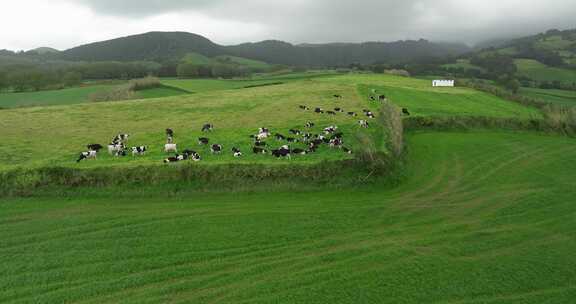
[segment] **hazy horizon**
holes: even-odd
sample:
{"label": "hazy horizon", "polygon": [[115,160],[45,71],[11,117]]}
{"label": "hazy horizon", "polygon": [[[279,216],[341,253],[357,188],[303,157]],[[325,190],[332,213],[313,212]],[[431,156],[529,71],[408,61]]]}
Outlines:
{"label": "hazy horizon", "polygon": [[230,0],[199,1],[169,0],[130,0],[119,2],[112,0],[55,0],[48,3],[38,0],[22,0],[17,2],[11,1],[4,4],[0,25],[11,30],[0,32],[0,48],[16,51],[47,47],[63,50],[84,44],[154,31],[178,31],[199,34],[219,44],[226,45],[267,40],[281,40],[295,44],[308,43],[354,43],[370,41],[380,41],[384,42],[425,39],[438,42],[457,42],[472,45],[480,42],[531,35],[551,29],[571,29],[576,27],[573,17],[576,13],[576,2],[567,0],[511,0],[489,1],[467,0],[428,1],[424,0],[390,1],[359,0],[352,3],[339,0],[327,0],[311,1],[299,0],[271,3],[264,0],[249,0],[241,3]]}

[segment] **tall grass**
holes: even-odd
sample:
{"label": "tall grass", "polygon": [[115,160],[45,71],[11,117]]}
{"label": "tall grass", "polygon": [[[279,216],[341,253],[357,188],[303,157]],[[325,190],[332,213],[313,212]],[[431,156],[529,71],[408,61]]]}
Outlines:
{"label": "tall grass", "polygon": [[139,79],[135,79],[130,81],[126,84],[120,85],[107,90],[97,92],[89,95],[89,100],[92,102],[99,102],[116,101],[129,100],[137,98],[136,90],[138,91],[155,88],[162,86],[162,85],[159,79],[155,77],[148,76],[148,77]]}
{"label": "tall grass", "polygon": [[380,114],[379,116],[380,124],[384,127],[384,131],[386,135],[386,139],[387,149],[393,153],[395,157],[399,157],[402,155],[404,148],[404,129],[401,109],[388,100],[383,105],[380,110]]}

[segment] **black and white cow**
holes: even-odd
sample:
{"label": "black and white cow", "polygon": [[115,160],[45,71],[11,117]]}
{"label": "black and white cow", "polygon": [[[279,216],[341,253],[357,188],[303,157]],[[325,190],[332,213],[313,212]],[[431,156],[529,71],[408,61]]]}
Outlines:
{"label": "black and white cow", "polygon": [[112,141],[113,144],[124,144],[129,139],[130,135],[128,134],[119,134],[115,136]]}
{"label": "black and white cow", "polygon": [[221,153],[223,149],[222,145],[218,144],[214,144],[211,146],[211,150],[212,154],[219,154]]}
{"label": "black and white cow", "polygon": [[343,151],[348,154],[353,154],[352,150],[350,150],[350,149],[346,147],[342,147],[342,151]]}
{"label": "black and white cow", "polygon": [[403,108],[402,111],[403,114],[407,116],[410,116],[411,115],[408,109],[407,108]]}
{"label": "black and white cow", "polygon": [[103,149],[103,146],[99,144],[91,144],[87,145],[88,152],[89,151],[94,151],[98,152]]}
{"label": "black and white cow", "polygon": [[286,137],[284,135],[277,133],[275,135],[276,140],[281,141],[286,140]]}
{"label": "black and white cow", "polygon": [[267,143],[262,141],[256,140],[258,141],[255,141],[254,145],[258,147],[264,147],[268,144]]}
{"label": "black and white cow", "polygon": [[369,128],[369,122],[366,120],[361,120],[358,122],[361,127],[364,128]]}
{"label": "black and white cow", "polygon": [[169,128],[164,131],[166,131],[167,141],[168,144],[174,143],[174,131],[171,129]]}
{"label": "black and white cow", "polygon": [[272,151],[272,155],[278,158],[283,157],[291,158],[291,151],[289,147],[290,146],[285,145],[278,149]]}
{"label": "black and white cow", "polygon": [[145,146],[137,146],[135,147],[131,147],[132,154],[133,156],[140,155],[145,155],[148,150],[149,149]]}
{"label": "black and white cow", "polygon": [[336,132],[338,133],[334,133],[330,138],[331,139],[336,139],[334,138],[342,139],[344,135],[344,133],[342,132]]}
{"label": "black and white cow", "polygon": [[195,151],[187,149],[183,151],[183,155],[185,156],[185,159],[190,159],[196,162],[201,160],[201,158],[199,154]]}
{"label": "black and white cow", "polygon": [[148,150],[149,149],[145,146],[136,146],[138,147],[133,147],[131,148],[133,157],[134,156],[139,155],[145,155]]}
{"label": "black and white cow", "polygon": [[238,158],[242,156],[243,155],[241,151],[241,150],[235,147],[232,148],[233,156],[236,158]]}
{"label": "black and white cow", "polygon": [[309,107],[308,107],[304,105],[300,105],[299,108],[302,110],[306,111],[310,110]]}
{"label": "black and white cow", "polygon": [[326,113],[329,115],[336,115],[336,112],[332,111],[327,111]]}
{"label": "black and white cow", "polygon": [[312,134],[310,133],[304,133],[302,136],[302,138],[303,142],[307,142],[310,141],[311,137],[312,139]]}
{"label": "black and white cow", "polygon": [[214,130],[214,125],[210,123],[206,124],[205,124],[202,129],[202,132],[210,132]]}
{"label": "black and white cow", "polygon": [[333,95],[334,98],[343,98],[343,96],[338,94]]}
{"label": "black and white cow", "polygon": [[307,128],[313,128],[315,125],[316,124],[310,121],[308,121],[305,126]]}
{"label": "black and white cow", "polygon": [[356,117],[358,114],[354,112],[348,112],[347,115],[354,117]]}
{"label": "black and white cow", "polygon": [[97,157],[97,151],[91,150],[92,151],[82,152],[81,152],[77,161],[77,163],[78,163],[83,160],[94,159],[98,158]]}
{"label": "black and white cow", "polygon": [[338,138],[334,138],[336,139],[331,139],[330,142],[330,146],[331,148],[340,147],[344,144],[343,143],[342,139]]}
{"label": "black and white cow", "polygon": [[116,155],[120,152],[124,150],[125,150],[125,145],[121,143],[112,143],[108,145],[108,153],[111,155]]}
{"label": "black and white cow", "polygon": [[209,138],[201,137],[203,138],[198,138],[198,144],[201,145],[208,145],[210,141]]}
{"label": "black and white cow", "polygon": [[365,113],[368,118],[374,119],[375,117],[375,115],[370,111],[369,111]]}
{"label": "black and white cow", "polygon": [[290,143],[296,143],[300,141],[298,139],[289,137],[290,138],[286,138],[286,141]]}
{"label": "black and white cow", "polygon": [[378,99],[381,101],[387,101],[387,97],[385,95],[381,95],[377,97],[379,98]]}
{"label": "black and white cow", "polygon": [[322,108],[318,107],[316,107],[314,112],[317,113],[321,114],[325,112],[324,111]]}
{"label": "black and white cow", "polygon": [[344,113],[344,110],[342,108],[338,107],[334,108],[334,111],[337,112]]}
{"label": "black and white cow", "polygon": [[331,133],[337,132],[335,131],[339,128],[336,126],[330,126],[326,128],[323,129],[325,130],[323,130],[326,135],[333,134]]}
{"label": "black and white cow", "polygon": [[376,98],[374,96],[370,96],[370,100],[372,101],[376,101]]}

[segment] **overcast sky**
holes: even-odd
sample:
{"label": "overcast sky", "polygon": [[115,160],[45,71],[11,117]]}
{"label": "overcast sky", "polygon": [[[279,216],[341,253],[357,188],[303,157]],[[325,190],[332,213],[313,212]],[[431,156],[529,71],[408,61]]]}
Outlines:
{"label": "overcast sky", "polygon": [[185,31],[200,34],[220,44],[227,44],[274,39],[297,43],[388,41],[423,38],[436,41],[462,41],[470,44],[490,39],[532,34],[552,28],[576,28],[576,0],[287,0],[50,0],[5,0],[0,7],[0,49],[23,50],[44,46],[65,49],[82,44],[151,31]]}

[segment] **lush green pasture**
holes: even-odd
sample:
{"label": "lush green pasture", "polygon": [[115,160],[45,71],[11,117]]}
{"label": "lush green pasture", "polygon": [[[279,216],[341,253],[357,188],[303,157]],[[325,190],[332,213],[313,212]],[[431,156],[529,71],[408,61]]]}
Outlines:
{"label": "lush green pasture", "polygon": [[[279,162],[268,156],[252,154],[250,135],[256,133],[259,127],[268,127],[287,136],[290,128],[303,130],[306,121],[313,121],[317,126],[308,132],[318,133],[325,127],[336,123],[345,134],[345,146],[357,151],[358,143],[356,135],[366,133],[377,139],[376,145],[381,147],[382,135],[374,122],[370,130],[361,130],[356,122],[363,116],[355,118],[340,113],[335,116],[323,115],[301,110],[297,106],[321,107],[327,110],[339,107],[362,114],[362,109],[368,108],[377,113],[378,103],[368,101],[368,92],[372,87],[390,96],[393,102],[408,108],[415,115],[468,115],[521,118],[540,117],[537,111],[465,88],[431,88],[430,81],[385,75],[353,75],[349,76],[332,76],[301,80],[294,79],[286,84],[251,88],[240,90],[218,90],[214,87],[226,81],[210,80],[183,81],[187,86],[192,83],[202,86],[208,92],[146,100],[9,110],[0,111],[0,135],[3,139],[0,145],[0,170],[24,166],[71,166],[86,167],[116,165],[139,165],[158,164],[166,156],[161,150],[165,142],[164,129],[171,128],[176,132],[176,142],[181,149],[190,148],[197,151],[210,163],[254,163]],[[117,133],[130,133],[130,146],[148,145],[151,150],[147,156],[136,158],[129,157],[118,159],[102,154],[98,160],[74,164],[77,154],[85,149],[86,144],[99,143],[105,146]],[[323,160],[334,160],[352,157],[339,151],[326,148],[316,154],[296,157],[297,161],[314,163]],[[207,147],[200,147],[197,143],[197,138],[207,135],[213,143],[223,144],[225,152],[223,156],[211,156]],[[235,160],[229,151],[233,147],[241,148],[245,153],[245,158]],[[211,134],[201,134],[200,129],[206,123],[213,123],[217,130]],[[280,143],[271,138],[268,142],[272,148],[278,147]],[[334,99],[333,94],[342,94],[344,99]],[[42,157],[37,157],[34,151],[43,151]],[[293,148],[304,148],[304,144],[295,144]],[[170,83],[181,81],[173,79]]]}
{"label": "lush green pasture", "polygon": [[99,91],[111,89],[114,85],[95,85],[83,87],[71,88],[58,90],[31,92],[17,93],[0,93],[0,108],[10,108],[30,106],[64,105],[77,104],[87,102],[90,95]]}
{"label": "lush green pasture", "polygon": [[58,196],[0,200],[0,302],[5,303],[507,303],[572,303],[576,295],[576,207],[573,202],[576,195],[576,151],[573,139],[517,133],[422,133],[408,136],[409,152],[405,183],[393,190],[373,187],[305,192],[213,193],[185,193],[167,196],[144,188],[138,193],[82,191],[64,198]]}
{"label": "lush green pasture", "polygon": [[[268,127],[289,137],[288,130],[292,128],[303,130],[307,121],[315,121],[316,127],[308,132],[319,133],[325,127],[336,124],[345,133],[346,145],[353,149],[357,146],[356,133],[373,134],[379,130],[376,126],[368,130],[361,130],[357,123],[358,118],[353,118],[343,114],[332,116],[300,110],[298,106],[304,104],[331,109],[338,106],[350,111],[360,112],[364,108],[368,107],[367,102],[358,97],[355,84],[342,85],[326,82],[304,81],[275,86],[270,86],[239,90],[219,91],[156,99],[106,103],[97,103],[60,107],[30,108],[0,111],[0,136],[2,140],[0,147],[0,169],[18,166],[70,166],[89,167],[93,166],[159,164],[166,155],[161,150],[165,142],[165,128],[172,128],[175,132],[175,139],[181,150],[188,148],[198,151],[208,162],[225,163],[279,162],[270,156],[252,154],[249,135],[257,133],[259,127]],[[136,158],[128,157],[118,160],[103,154],[98,160],[75,164],[75,157],[90,143],[108,144],[113,136],[122,132],[132,135],[128,144],[133,146],[146,145],[152,149],[147,156]],[[352,157],[337,149],[333,150],[326,148],[316,154],[296,157],[294,161],[317,162],[321,160],[340,159]],[[200,147],[196,141],[203,136],[209,137],[213,143],[223,144],[225,152],[220,156],[211,156],[207,147]],[[232,147],[239,147],[246,153],[242,159],[234,159],[230,151]],[[201,128],[206,123],[213,123],[216,130],[209,134],[201,134]],[[349,97],[343,100],[333,99],[333,94],[342,94]],[[277,148],[281,143],[269,138],[270,147]],[[40,158],[34,151],[44,151]],[[292,147],[305,147],[302,143]]]}
{"label": "lush green pasture", "polygon": [[[537,110],[506,101],[492,95],[466,88],[457,87],[453,88],[434,88],[430,81],[418,79],[389,76],[374,77],[368,76],[356,76],[356,82],[365,84],[360,86],[360,90],[365,98],[370,95],[372,89],[377,89],[377,95],[384,94],[393,102],[399,106],[407,108],[412,115],[429,116],[441,116],[445,115],[462,116],[510,117],[523,118],[540,118],[541,114]],[[337,81],[346,81],[345,77]]]}
{"label": "lush green pasture", "polygon": [[576,105],[576,92],[574,91],[561,90],[551,89],[524,88],[521,89],[521,94],[531,97],[541,99],[553,103],[564,105],[568,105],[572,106]]}
{"label": "lush green pasture", "polygon": [[567,69],[550,67],[543,64],[535,60],[527,59],[518,59],[515,61],[518,68],[519,74],[530,77],[532,79],[542,81],[555,81],[553,80],[572,82],[576,79],[576,70],[571,70]]}
{"label": "lush green pasture", "polygon": [[141,99],[158,98],[176,96],[191,94],[184,90],[177,88],[163,85],[157,88],[148,89],[139,91],[136,92],[138,98]]}

